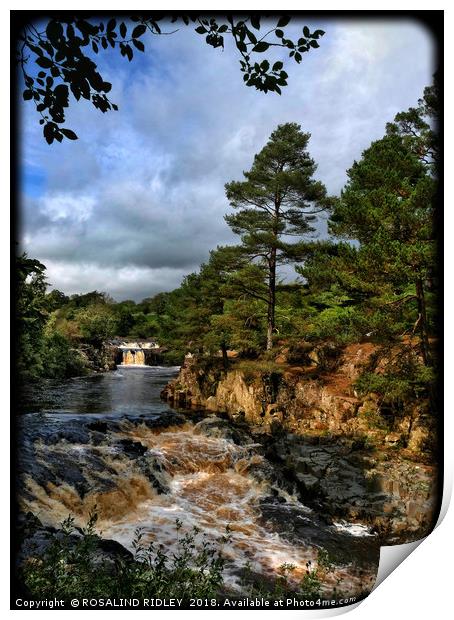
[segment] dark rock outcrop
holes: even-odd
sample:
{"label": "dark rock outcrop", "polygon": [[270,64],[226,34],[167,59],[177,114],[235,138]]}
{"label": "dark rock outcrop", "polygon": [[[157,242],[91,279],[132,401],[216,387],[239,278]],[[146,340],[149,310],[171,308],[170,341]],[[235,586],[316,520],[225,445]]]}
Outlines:
{"label": "dark rock outcrop", "polygon": [[[425,449],[435,443],[434,424],[427,420],[423,402],[419,411],[405,412],[393,421],[393,430],[376,423],[379,413],[377,396],[371,393],[359,398],[354,389],[354,382],[376,349],[370,342],[347,347],[335,360],[319,360],[321,352],[304,350],[304,363],[312,362],[312,366],[289,366],[284,355],[280,367],[275,364],[272,372],[261,369],[261,365],[234,363],[228,371],[221,370],[215,363],[211,369],[206,360],[199,364],[194,357],[187,357],[177,378],[167,385],[161,396],[175,405],[198,408],[203,407],[210,412],[226,416],[233,424],[229,430],[214,417],[200,423],[205,432],[220,433],[235,440],[234,434],[247,428],[266,449],[266,455],[279,466],[286,479],[292,483],[304,502],[314,505],[332,517],[367,522],[379,533],[384,544],[401,543],[419,539],[430,532],[437,517],[438,487],[437,470]],[[320,372],[322,366],[328,370]]]}

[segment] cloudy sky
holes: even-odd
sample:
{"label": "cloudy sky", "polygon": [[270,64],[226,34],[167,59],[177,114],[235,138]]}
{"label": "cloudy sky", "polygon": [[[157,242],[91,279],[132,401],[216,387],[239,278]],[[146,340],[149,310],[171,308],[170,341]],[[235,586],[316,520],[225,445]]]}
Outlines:
{"label": "cloudy sky", "polygon": [[318,164],[317,177],[325,183],[330,193],[338,194],[346,179],[345,171],[369,144],[383,135],[385,125],[399,111],[414,105],[432,76],[434,44],[429,33],[413,20],[398,21],[332,20],[322,17],[300,22],[326,31],[318,49],[304,55],[301,66],[286,60],[289,83],[281,97],[271,93],[265,95],[244,86],[236,52],[228,40],[225,51],[211,49],[188,27],[171,36],[147,38],[145,55],[138,52],[131,63],[112,51],[99,57],[104,78],[114,83],[109,97],[119,105],[119,111],[103,114],[86,103],[72,105],[66,125],[77,132],[80,140],[46,145],[31,102],[21,102],[23,133],[21,148],[21,246],[30,255],[46,264],[50,284],[68,294],[97,290],[109,292],[115,299],[140,299],[178,286],[183,276],[197,269],[216,245],[237,242],[222,217],[230,209],[224,193],[225,182],[239,180],[278,123],[297,122],[312,135],[308,149]]}

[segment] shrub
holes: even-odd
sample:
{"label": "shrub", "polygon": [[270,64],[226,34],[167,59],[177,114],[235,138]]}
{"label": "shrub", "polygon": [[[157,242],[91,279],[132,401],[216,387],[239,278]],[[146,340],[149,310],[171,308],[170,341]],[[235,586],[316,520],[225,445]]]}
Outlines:
{"label": "shrub", "polygon": [[[355,383],[356,390],[363,395],[373,392],[379,395],[381,406],[386,406],[396,409],[400,408],[422,398],[427,398],[431,387],[435,380],[435,372],[433,368],[423,365],[419,360],[414,351],[408,348],[404,348],[392,356],[385,351],[382,357],[388,356],[390,358],[382,369],[377,369],[367,368],[358,378]],[[380,355],[373,363],[378,364]]]}
{"label": "shrub", "polygon": [[144,545],[142,531],[137,528],[133,542],[134,553],[129,559],[125,554],[110,560],[99,554],[99,537],[95,531],[97,513],[92,511],[86,528],[75,529],[73,517],[69,516],[62,524],[62,529],[51,534],[51,542],[42,556],[27,558],[21,570],[22,581],[32,596],[50,598],[56,597],[65,599],[87,597],[132,597],[145,598],[151,596],[166,598],[212,597],[218,593],[223,583],[224,560],[222,556],[223,544],[228,541],[228,536],[220,538],[215,545],[207,541],[197,528],[182,533],[182,523],[176,520],[177,549],[169,557],[162,551],[162,547],[152,543]]}

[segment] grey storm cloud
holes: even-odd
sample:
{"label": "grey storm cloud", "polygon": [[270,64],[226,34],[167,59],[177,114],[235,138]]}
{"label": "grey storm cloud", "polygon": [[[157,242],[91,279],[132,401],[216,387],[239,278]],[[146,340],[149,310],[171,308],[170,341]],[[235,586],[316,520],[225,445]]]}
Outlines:
{"label": "grey storm cloud", "polygon": [[281,97],[271,94],[264,95],[244,86],[234,50],[229,46],[224,52],[208,48],[198,36],[186,30],[169,37],[155,37],[144,55],[130,64],[110,56],[102,65],[103,74],[113,82],[112,97],[121,110],[103,115],[84,102],[71,107],[67,124],[78,133],[80,140],[49,146],[42,139],[39,126],[30,106],[23,105],[22,166],[31,174],[40,173],[46,181],[37,190],[23,187],[21,244],[23,249],[46,264],[51,284],[67,293],[104,289],[116,298],[140,298],[177,287],[183,276],[197,269],[215,246],[237,241],[222,218],[230,209],[224,193],[224,183],[241,177],[278,123],[296,121],[312,135],[308,149],[318,164],[317,175],[333,194],[338,193],[346,181],[346,171],[370,143],[383,135],[385,125],[397,112],[414,105],[433,74],[432,45],[429,34],[412,20],[364,21],[329,20],[321,18],[312,24],[327,31],[320,48],[307,55],[299,67],[288,62],[289,84]]}

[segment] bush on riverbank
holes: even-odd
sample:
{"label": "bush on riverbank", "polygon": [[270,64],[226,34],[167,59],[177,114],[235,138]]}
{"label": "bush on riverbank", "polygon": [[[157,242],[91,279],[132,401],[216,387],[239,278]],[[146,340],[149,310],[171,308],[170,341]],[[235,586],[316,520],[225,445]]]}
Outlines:
{"label": "bush on riverbank", "polygon": [[81,529],[75,527],[74,520],[70,515],[62,524],[62,529],[50,534],[50,543],[44,553],[37,557],[30,557],[24,561],[20,574],[21,581],[28,590],[31,597],[66,599],[88,597],[129,597],[146,598],[150,596],[165,598],[213,597],[218,593],[223,583],[224,560],[222,556],[223,545],[228,541],[228,537],[222,537],[215,545],[209,542],[194,528],[188,532],[182,532],[182,523],[177,520],[176,525],[177,548],[173,554],[165,555],[161,546],[153,543],[145,545],[141,529],[136,529],[133,544],[134,554],[123,553],[108,558],[99,553],[99,537],[95,531],[97,515],[94,511],[90,516],[87,526]]}

